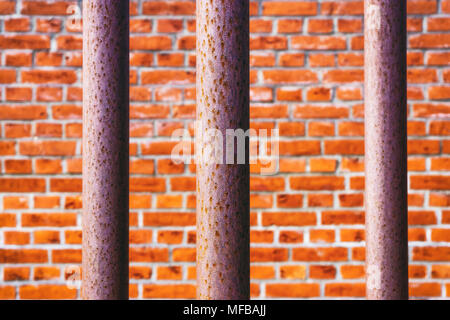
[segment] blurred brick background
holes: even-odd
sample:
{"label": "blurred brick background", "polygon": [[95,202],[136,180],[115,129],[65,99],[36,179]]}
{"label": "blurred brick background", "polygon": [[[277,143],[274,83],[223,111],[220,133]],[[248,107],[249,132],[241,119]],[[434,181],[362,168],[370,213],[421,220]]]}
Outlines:
{"label": "blurred brick background", "polygon": [[[251,125],[255,128],[279,128],[281,136],[279,174],[267,177],[252,175],[251,185],[252,297],[257,298],[327,298],[364,296],[363,121],[363,1],[269,1],[259,0],[251,2]],[[70,22],[68,6],[82,1],[0,1],[0,100],[0,166],[0,299],[53,298],[79,298],[79,291],[65,286],[81,261],[81,90],[82,28]],[[195,114],[195,0],[174,1],[131,1],[131,43],[130,62],[131,100],[130,297],[135,298],[193,298],[195,294],[195,173],[192,166],[172,164],[169,158],[173,143],[169,137],[174,129],[191,127]],[[412,297],[450,297],[450,50],[450,0],[408,0],[408,83],[410,291]]]}

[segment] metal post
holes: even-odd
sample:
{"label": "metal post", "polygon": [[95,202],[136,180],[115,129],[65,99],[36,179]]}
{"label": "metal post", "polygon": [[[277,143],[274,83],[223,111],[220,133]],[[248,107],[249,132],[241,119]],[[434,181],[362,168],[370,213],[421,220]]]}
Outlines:
{"label": "metal post", "polygon": [[196,140],[197,172],[197,295],[198,299],[249,299],[249,182],[248,143],[245,148],[245,164],[227,164],[224,159],[223,164],[218,163],[211,157],[205,156],[205,151],[210,145],[210,141],[204,133],[210,129],[216,129],[226,138],[226,129],[242,129],[246,131],[249,127],[249,0],[231,0],[223,1],[197,0],[197,126],[202,127],[202,132],[197,132]]}
{"label": "metal post", "polygon": [[406,0],[365,0],[365,156],[366,250],[367,299],[408,299],[408,253],[407,224],[407,149],[406,120]]}
{"label": "metal post", "polygon": [[83,0],[83,7],[83,209],[82,226],[83,230],[82,277],[82,298],[87,299],[128,299],[128,244],[129,164],[129,15],[129,0]]}

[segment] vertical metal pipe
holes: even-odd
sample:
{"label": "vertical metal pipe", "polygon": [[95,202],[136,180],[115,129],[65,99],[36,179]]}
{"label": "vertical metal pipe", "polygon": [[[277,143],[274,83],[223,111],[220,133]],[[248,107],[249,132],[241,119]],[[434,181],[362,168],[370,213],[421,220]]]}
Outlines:
{"label": "vertical metal pipe", "polygon": [[197,126],[202,127],[202,132],[197,132],[196,140],[197,172],[197,295],[198,299],[249,299],[249,182],[248,143],[245,148],[245,164],[235,164],[218,163],[212,158],[204,155],[211,142],[206,135],[198,135],[212,128],[220,131],[225,141],[226,129],[242,129],[246,131],[249,127],[249,0],[197,0]]}
{"label": "vertical metal pipe", "polygon": [[82,272],[82,298],[87,299],[128,299],[128,254],[129,154],[129,11],[129,0],[83,0],[83,214],[82,221],[83,235]]}
{"label": "vertical metal pipe", "polygon": [[408,250],[407,227],[407,157],[406,104],[406,0],[365,0],[365,38],[364,42],[365,58],[365,192],[366,214],[366,279],[368,299],[408,299]]}

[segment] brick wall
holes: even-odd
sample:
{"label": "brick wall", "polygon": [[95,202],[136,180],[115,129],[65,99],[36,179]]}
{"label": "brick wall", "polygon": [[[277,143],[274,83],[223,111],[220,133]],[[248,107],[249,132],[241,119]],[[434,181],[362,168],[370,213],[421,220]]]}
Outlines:
{"label": "brick wall", "polygon": [[[279,173],[273,176],[252,175],[251,186],[251,290],[253,298],[327,298],[364,296],[363,119],[363,1],[296,1],[286,2],[258,0],[251,3],[251,125],[255,128],[278,128],[281,134]],[[0,1],[0,55],[0,153],[1,157],[0,198],[0,298],[79,298],[79,290],[66,286],[66,279],[73,279],[81,260],[81,74],[81,28],[67,17],[70,1],[46,1]],[[130,296],[134,298],[194,298],[195,291],[195,174],[192,166],[175,164],[170,162],[170,135],[176,128],[190,128],[195,116],[195,1],[135,1],[131,2],[131,42],[130,65],[131,99]],[[450,67],[450,0],[408,0],[408,123],[410,293],[413,297],[450,297]]]}

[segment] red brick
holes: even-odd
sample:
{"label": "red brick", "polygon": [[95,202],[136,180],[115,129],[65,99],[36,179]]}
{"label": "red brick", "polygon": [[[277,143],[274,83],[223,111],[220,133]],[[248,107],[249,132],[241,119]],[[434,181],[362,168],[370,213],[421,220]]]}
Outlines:
{"label": "red brick", "polygon": [[28,83],[52,83],[71,84],[77,81],[77,76],[74,70],[30,70],[28,71],[22,71],[21,73],[22,81]]}
{"label": "red brick", "polygon": [[278,194],[277,197],[277,206],[280,208],[295,208],[302,207],[303,199],[303,195],[299,194]]}
{"label": "red brick", "polygon": [[12,53],[6,53],[5,60],[5,65],[8,66],[31,66],[32,62],[32,57],[31,53],[13,52],[15,53],[10,52]]}
{"label": "red brick", "polygon": [[26,245],[30,243],[30,236],[29,232],[11,231],[5,231],[4,234],[4,243],[8,245],[8,244],[13,245]]}
{"label": "red brick", "polygon": [[290,177],[290,185],[292,189],[297,190],[337,190],[344,189],[344,178],[340,177],[334,177],[319,176],[315,177]]}
{"label": "red brick", "polygon": [[334,279],[336,275],[336,269],[334,266],[330,265],[311,265],[309,269],[309,277],[312,279]]}
{"label": "red brick", "polygon": [[323,36],[296,36],[291,38],[291,45],[293,49],[300,50],[345,50],[347,47],[345,38],[341,37]]}
{"label": "red brick", "polygon": [[49,155],[53,156],[74,155],[76,147],[76,142],[70,141],[52,141],[47,140],[38,142],[32,141],[24,141],[19,144],[20,154],[33,156],[38,155]]}
{"label": "red brick", "polygon": [[[7,159],[4,163],[5,173],[14,174],[30,174],[32,170],[32,167],[31,160],[24,160]],[[5,154],[5,153],[1,151],[3,149],[1,145],[0,146],[0,152],[1,154]]]}
{"label": "red brick", "polygon": [[365,238],[365,231],[360,229],[341,229],[340,234],[340,240],[344,242],[359,242],[364,240]]}
{"label": "red brick", "polygon": [[34,232],[34,243],[37,244],[56,244],[60,243],[60,238],[59,231],[41,230],[39,230]]}
{"label": "red brick", "polygon": [[340,206],[343,207],[358,207],[363,206],[363,201],[364,199],[363,194],[340,194],[339,197]]}
{"label": "red brick", "polygon": [[270,266],[251,266],[250,269],[250,278],[253,279],[273,279],[275,276],[275,271],[274,267]]}
{"label": "red brick", "polygon": [[68,226],[72,226],[76,225],[76,214],[70,213],[23,213],[22,216],[22,226],[25,227],[46,226],[59,227]]}
{"label": "red brick", "polygon": [[335,55],[333,54],[312,53],[311,53],[309,55],[309,63],[311,67],[330,67],[335,66]]}
{"label": "red brick", "polygon": [[278,33],[297,33],[301,32],[303,24],[303,20],[299,19],[279,19],[278,22]]}
{"label": "red brick", "polygon": [[81,250],[79,249],[55,249],[57,250],[52,250],[52,262],[55,263],[81,263]]}
{"label": "red brick", "polygon": [[262,72],[265,83],[270,83],[268,84],[275,83],[279,84],[288,83],[314,83],[318,81],[317,74],[309,70],[266,70]]}
{"label": "red brick", "polygon": [[308,207],[329,207],[333,206],[333,196],[330,194],[313,194],[309,193],[308,196],[307,201]]}
{"label": "red brick", "polygon": [[324,142],[324,154],[333,154],[354,155],[364,155],[364,141],[360,140],[329,140]]}
{"label": "red brick", "polygon": [[331,243],[335,241],[335,231],[333,230],[323,229],[317,230],[319,229],[313,229],[315,230],[310,230],[309,234],[309,238],[311,242],[326,242]]}
{"label": "red brick", "polygon": [[257,52],[255,53],[250,55],[250,66],[253,67],[265,67],[274,66],[275,64],[275,55],[272,53],[265,53]]}
{"label": "red brick", "polygon": [[447,48],[450,44],[450,34],[447,33],[441,34],[432,33],[434,34],[423,34],[411,36],[409,39],[409,47],[416,49],[428,49]]}
{"label": "red brick", "polygon": [[253,50],[285,50],[287,47],[287,39],[283,37],[275,36],[261,36],[257,37],[251,37],[250,42],[250,49]]}
{"label": "red brick", "polygon": [[0,83],[14,83],[16,80],[16,71],[14,70],[7,69],[4,69],[0,70]]}
{"label": "red brick", "polygon": [[251,19],[250,22],[250,33],[270,33],[272,30],[272,21],[268,20],[256,19]]}
{"label": "red brick", "polygon": [[364,224],[364,212],[360,211],[322,211],[322,219],[321,223],[324,225],[335,224],[333,225],[344,224]]}
{"label": "red brick", "polygon": [[293,283],[281,284],[271,283],[266,285],[266,293],[267,297],[275,297],[296,298],[300,298],[317,297],[320,295],[320,291],[319,284],[315,283]]}
{"label": "red brick", "polygon": [[44,33],[51,33],[60,32],[61,30],[61,19],[53,18],[47,19],[43,19],[39,18],[37,19],[36,20],[36,31]]}
{"label": "red brick", "polygon": [[175,298],[191,299],[195,298],[196,294],[196,287],[191,284],[147,284],[143,286],[143,293],[142,291],[143,298],[150,298],[157,299],[166,298],[164,299],[170,298],[177,299]]}
{"label": "red brick", "polygon": [[335,131],[334,127],[334,123],[330,122],[309,122],[308,127],[308,135],[311,136],[317,137],[324,136],[334,136],[334,131]]}
{"label": "red brick", "polygon": [[292,259],[295,261],[347,261],[347,257],[348,253],[347,248],[337,247],[317,247],[315,248],[294,248],[292,254],[293,254]]}
{"label": "red brick", "polygon": [[0,178],[0,192],[45,192],[46,183],[44,179],[38,178],[18,178],[20,179],[12,178]]}
{"label": "red brick", "polygon": [[325,296],[330,297],[364,297],[366,292],[364,283],[327,283],[325,286]]}
{"label": "red brick", "polygon": [[30,268],[26,267],[5,267],[3,271],[4,271],[4,275],[3,277],[4,281],[21,281],[28,280],[30,275]]}
{"label": "red brick", "polygon": [[48,255],[47,250],[39,249],[0,249],[0,262],[3,263],[43,263],[48,262]]}
{"label": "red brick", "polygon": [[312,105],[306,106],[297,106],[294,110],[293,114],[295,118],[344,118],[348,117],[349,113],[348,107],[321,106]]}
{"label": "red brick", "polygon": [[286,248],[270,248],[252,247],[250,250],[250,261],[253,262],[265,262],[286,261],[288,258],[288,252]]}
{"label": "red brick", "polygon": [[414,247],[413,249],[412,260],[415,261],[450,261],[450,247],[434,247],[427,246],[423,247]]}
{"label": "red brick", "polygon": [[268,16],[284,16],[315,15],[317,12],[317,3],[311,2],[296,2],[279,1],[275,2],[264,2],[262,6],[262,11],[263,15]]}
{"label": "red brick", "polygon": [[29,285],[19,287],[19,297],[22,299],[75,299],[77,293],[76,289],[71,289],[64,285],[49,285],[41,285],[37,286]]}
{"label": "red brick", "polygon": [[143,220],[144,226],[188,226],[195,225],[195,213],[184,213],[160,212],[162,213],[155,212],[150,213],[144,213]]}
{"label": "red brick", "polygon": [[427,175],[429,176],[423,175],[425,176],[411,176],[410,179],[410,188],[413,189],[418,189],[439,190],[448,190],[450,185],[450,176]]}
{"label": "red brick", "polygon": [[431,52],[427,53],[427,64],[430,65],[437,66],[441,65],[445,66],[446,65],[450,65],[450,52]]}
{"label": "red brick", "polygon": [[309,19],[308,24],[308,33],[331,33],[333,30],[333,20],[329,19]]}
{"label": "red brick", "polygon": [[36,280],[47,280],[58,279],[60,275],[60,269],[57,267],[50,267],[44,266],[46,267],[38,267],[34,269],[33,279]]}
{"label": "red brick", "polygon": [[364,266],[354,265],[342,265],[340,271],[343,279],[356,279],[363,278],[365,273],[364,268]]}
{"label": "red brick", "polygon": [[11,18],[4,21],[4,25],[5,31],[10,32],[25,32],[30,30],[30,22],[29,18]]}
{"label": "red brick", "polygon": [[321,14],[326,15],[363,15],[363,1],[347,1],[343,2],[339,1],[329,1],[331,2],[326,2],[322,4],[321,9]]}
{"label": "red brick", "polygon": [[362,31],[362,23],[361,19],[338,19],[338,30],[339,32],[348,33],[358,33]]}
{"label": "red brick", "polygon": [[[27,197],[17,196],[4,196],[3,199],[3,207],[5,210],[12,209],[28,209],[29,207],[28,203],[28,199]],[[5,215],[6,217],[9,215]]]}
{"label": "red brick", "polygon": [[315,212],[263,212],[262,215],[262,225],[265,226],[275,225],[282,226],[298,226],[315,225],[317,221]]}
{"label": "red brick", "polygon": [[49,36],[41,35],[0,35],[0,48],[3,49],[50,49],[50,40]]}
{"label": "red brick", "polygon": [[310,171],[313,172],[334,172],[336,169],[337,165],[337,161],[333,159],[325,159],[314,158],[310,159]]}
{"label": "red brick", "polygon": [[409,286],[409,295],[412,297],[440,297],[441,295],[441,284],[439,283],[411,283]]}
{"label": "red brick", "polygon": [[436,12],[437,6],[436,0],[408,0],[407,3],[407,13],[410,14],[431,14]]}
{"label": "red brick", "polygon": [[285,182],[283,178],[279,177],[252,177],[250,180],[250,190],[253,191],[280,191],[284,190],[285,186]]}
{"label": "red brick", "polygon": [[331,99],[331,90],[328,88],[320,87],[316,87],[318,88],[311,88],[307,90],[306,97],[307,101],[330,101]]}
{"label": "red brick", "polygon": [[0,1],[0,14],[4,15],[9,14],[11,14],[15,12],[15,1]]}

